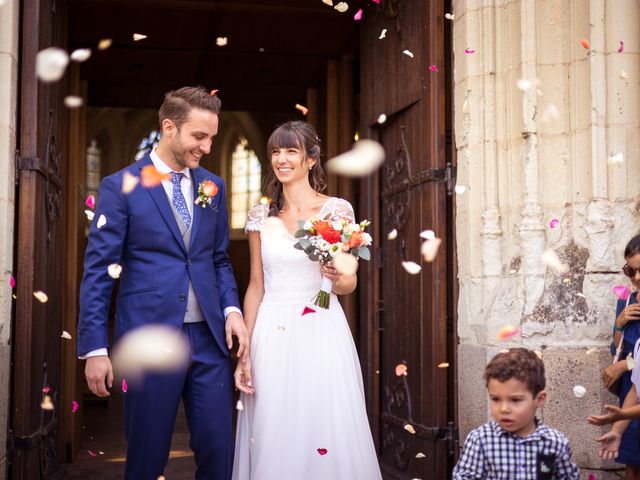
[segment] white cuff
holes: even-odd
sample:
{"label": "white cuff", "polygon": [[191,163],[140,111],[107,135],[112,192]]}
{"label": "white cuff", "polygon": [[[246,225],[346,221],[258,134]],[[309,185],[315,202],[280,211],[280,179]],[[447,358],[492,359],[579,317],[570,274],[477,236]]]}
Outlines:
{"label": "white cuff", "polygon": [[237,312],[242,318],[242,313],[240,309],[234,306],[229,306],[224,309],[223,312],[225,319],[225,323],[230,313],[235,312]]}
{"label": "white cuff", "polygon": [[85,360],[91,357],[98,356],[108,356],[108,352],[107,348],[99,348],[101,349],[93,350],[82,356],[78,356],[78,359],[83,360]]}

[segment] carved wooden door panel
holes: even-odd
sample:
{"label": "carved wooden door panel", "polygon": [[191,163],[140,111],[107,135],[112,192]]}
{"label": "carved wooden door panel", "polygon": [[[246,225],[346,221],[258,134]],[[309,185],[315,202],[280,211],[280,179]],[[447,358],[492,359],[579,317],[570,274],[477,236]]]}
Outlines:
{"label": "carved wooden door panel", "polygon": [[[446,100],[444,1],[403,0],[381,2],[376,18],[369,18],[362,31],[362,123],[384,147],[387,155],[385,164],[364,189],[364,204],[375,219],[378,254],[373,265],[366,271],[373,289],[364,293],[363,309],[369,309],[369,322],[364,322],[364,340],[375,345],[364,352],[368,401],[385,479],[447,479],[451,465],[455,436],[452,390],[453,370],[438,365],[448,362],[453,365],[453,334],[452,214],[453,169],[447,157]],[[432,229],[443,241],[434,263],[421,261],[421,231]],[[411,275],[403,267],[403,262],[413,261],[422,266],[421,273]],[[398,364],[406,364],[407,375],[395,375]],[[384,112],[387,121],[379,125],[376,119]],[[388,240],[388,233],[395,229],[398,237]],[[388,29],[383,40],[378,39],[383,29]]]}
{"label": "carved wooden door panel", "polygon": [[[59,412],[72,406],[58,404],[60,393],[60,358],[63,281],[63,254],[62,203],[66,145],[66,114],[62,101],[66,86],[64,82],[40,84],[35,75],[35,57],[38,51],[49,46],[65,47],[66,41],[66,2],[59,0],[24,0],[23,4],[19,110],[20,114],[17,163],[19,184],[17,197],[16,304],[12,335],[13,377],[9,443],[10,478],[27,480],[65,477],[59,465],[57,451],[58,444]],[[41,408],[45,388],[56,408],[50,410]],[[33,295],[40,290],[49,298],[44,304]]]}

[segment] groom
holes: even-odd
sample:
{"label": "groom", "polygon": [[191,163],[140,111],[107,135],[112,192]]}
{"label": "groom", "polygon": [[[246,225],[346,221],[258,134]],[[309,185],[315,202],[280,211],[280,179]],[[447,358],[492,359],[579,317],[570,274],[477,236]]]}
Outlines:
{"label": "groom", "polygon": [[[159,112],[161,136],[158,146],[141,160],[102,180],[98,204],[90,231],[80,292],[80,315],[78,329],[78,356],[86,361],[85,373],[90,390],[100,397],[108,396],[113,382],[113,370],[108,354],[108,317],[113,281],[108,274],[109,264],[120,264],[122,271],[116,305],[115,340],[139,325],[162,324],[181,330],[190,341],[190,363],[178,372],[146,375],[140,384],[130,385],[124,397],[127,454],[125,478],[129,480],[155,480],[162,475],[168,459],[172,434],[179,402],[183,400],[197,467],[196,479],[223,480],[230,478],[233,452],[231,422],[233,381],[229,356],[233,334],[239,339],[239,357],[246,358],[248,354],[248,334],[241,315],[236,284],[227,252],[229,234],[224,184],[221,178],[199,166],[202,156],[210,152],[213,137],[217,134],[220,100],[202,88],[185,87],[167,93]],[[165,176],[160,184],[145,188],[141,183],[128,193],[122,182],[130,183],[131,176],[140,177],[142,171],[156,173],[151,166]],[[204,208],[194,202],[199,197],[198,186],[211,179],[217,187],[206,191],[211,202]]]}

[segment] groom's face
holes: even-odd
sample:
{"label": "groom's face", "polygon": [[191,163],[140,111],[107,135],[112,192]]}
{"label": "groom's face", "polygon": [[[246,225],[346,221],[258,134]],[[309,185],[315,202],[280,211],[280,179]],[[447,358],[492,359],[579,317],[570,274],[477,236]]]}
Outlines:
{"label": "groom's face", "polygon": [[210,111],[194,108],[190,112],[185,122],[178,128],[174,124],[163,132],[167,137],[172,155],[176,165],[172,168],[177,171],[186,168],[194,169],[198,167],[202,156],[210,153],[213,137],[218,133],[218,115]]}

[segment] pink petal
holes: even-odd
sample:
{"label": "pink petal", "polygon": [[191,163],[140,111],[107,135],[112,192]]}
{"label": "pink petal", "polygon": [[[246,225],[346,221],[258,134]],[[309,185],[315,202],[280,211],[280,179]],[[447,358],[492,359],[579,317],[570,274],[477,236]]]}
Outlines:
{"label": "pink petal", "polygon": [[628,298],[630,294],[629,288],[623,285],[618,285],[613,288],[613,293],[620,299],[624,301],[626,301]]}
{"label": "pink petal", "polygon": [[50,388],[49,386],[45,386],[42,390],[43,393],[48,394],[50,392]]}
{"label": "pink petal", "polygon": [[123,393],[127,393],[128,389],[128,386],[125,379],[123,377],[122,382],[122,386],[121,384],[122,391]]}
{"label": "pink petal", "polygon": [[371,0],[374,2],[372,3],[380,4],[380,0]]}
{"label": "pink petal", "polygon": [[354,16],[354,20],[356,21],[360,21],[362,17],[363,11],[362,9],[359,9]]}
{"label": "pink petal", "polygon": [[555,229],[559,224],[560,223],[558,219],[556,218],[554,218],[550,220],[549,226],[551,229]]}
{"label": "pink petal", "polygon": [[465,53],[467,54],[471,54],[475,53],[475,49],[465,49]]}
{"label": "pink petal", "polygon": [[326,448],[318,448],[317,450],[320,455],[326,455],[328,452]]}
{"label": "pink petal", "polygon": [[429,68],[430,71],[434,72],[438,72],[439,70],[437,66],[435,65],[431,65]]}
{"label": "pink petal", "polygon": [[88,450],[88,454],[92,457],[96,457],[97,455],[96,453],[91,450]]}
{"label": "pink petal", "polygon": [[588,480],[596,480],[596,476],[595,475],[591,473],[590,475],[589,473]]}
{"label": "pink petal", "polygon": [[10,285],[12,289],[15,288],[16,284],[15,280],[12,274],[10,274],[10,278],[9,279]]}
{"label": "pink petal", "polygon": [[77,401],[73,400],[72,403],[72,413],[76,413],[79,407],[79,406]]}
{"label": "pink petal", "polygon": [[307,306],[305,306],[304,311],[303,309],[302,316],[303,316],[307,314],[313,313],[317,312],[315,310]]}
{"label": "pink petal", "polygon": [[497,334],[497,339],[500,341],[504,341],[508,339],[512,338],[520,334],[520,328],[516,326],[511,325],[503,326]]}
{"label": "pink petal", "polygon": [[95,199],[94,195],[89,195],[86,200],[85,203],[86,206],[91,209],[95,209]]}
{"label": "pink petal", "polygon": [[618,53],[622,53],[624,50],[624,42],[621,40],[620,39],[620,44],[618,49]]}

